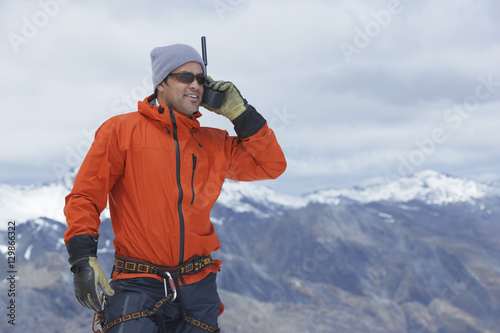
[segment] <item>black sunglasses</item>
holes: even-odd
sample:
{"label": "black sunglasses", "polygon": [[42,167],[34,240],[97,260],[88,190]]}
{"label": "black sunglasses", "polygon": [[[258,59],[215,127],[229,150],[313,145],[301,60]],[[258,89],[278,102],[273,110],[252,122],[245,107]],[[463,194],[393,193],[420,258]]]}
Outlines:
{"label": "black sunglasses", "polygon": [[206,79],[205,75],[201,73],[195,75],[194,73],[188,72],[181,72],[179,73],[170,74],[166,77],[174,77],[178,80],[184,83],[191,83],[196,79],[199,84],[204,84],[206,80]]}

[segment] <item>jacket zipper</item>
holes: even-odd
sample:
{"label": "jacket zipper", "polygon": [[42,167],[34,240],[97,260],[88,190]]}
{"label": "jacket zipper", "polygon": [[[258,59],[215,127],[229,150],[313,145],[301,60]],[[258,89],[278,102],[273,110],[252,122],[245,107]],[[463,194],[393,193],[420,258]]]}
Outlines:
{"label": "jacket zipper", "polygon": [[203,146],[194,135],[191,130],[189,131],[194,140],[197,142],[199,147],[203,147]]}
{"label": "jacket zipper", "polygon": [[180,243],[179,260],[179,264],[182,264],[184,255],[185,231],[184,217],[183,215],[182,208],[183,192],[181,184],[180,171],[181,166],[180,163],[180,148],[178,139],[177,126],[175,116],[171,106],[168,105],[169,112],[173,127],[173,135],[175,147],[176,159],[176,178],[179,195],[178,200],[177,206],[179,218],[180,232]]}
{"label": "jacket zipper", "polygon": [[191,205],[193,204],[195,199],[194,182],[195,171],[196,167],[197,159],[196,155],[193,152],[192,156],[193,162],[192,175],[191,180],[191,184],[192,196]]}

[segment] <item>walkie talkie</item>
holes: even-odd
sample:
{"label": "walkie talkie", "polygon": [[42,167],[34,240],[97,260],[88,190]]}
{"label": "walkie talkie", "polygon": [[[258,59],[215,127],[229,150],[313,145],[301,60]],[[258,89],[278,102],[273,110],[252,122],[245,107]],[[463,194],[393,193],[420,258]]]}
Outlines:
{"label": "walkie talkie", "polygon": [[[202,101],[213,108],[217,109],[221,107],[224,98],[224,94],[208,87],[207,83],[204,83],[204,92],[202,97]],[[205,36],[201,36],[202,51],[202,55],[205,66],[207,69],[207,57],[206,44],[206,40]]]}

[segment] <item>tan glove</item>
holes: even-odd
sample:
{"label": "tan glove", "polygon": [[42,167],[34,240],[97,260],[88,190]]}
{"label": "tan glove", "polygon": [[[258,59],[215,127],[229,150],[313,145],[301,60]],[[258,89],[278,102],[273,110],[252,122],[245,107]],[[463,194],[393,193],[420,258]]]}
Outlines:
{"label": "tan glove", "polygon": [[239,91],[234,84],[228,81],[215,81],[209,76],[207,76],[207,80],[208,88],[215,90],[224,94],[224,98],[221,107],[216,109],[207,104],[203,102],[200,105],[209,110],[218,114],[222,115],[226,117],[232,121],[245,111],[247,102],[241,95]]}
{"label": "tan glove", "polygon": [[104,273],[97,262],[97,257],[87,257],[76,260],[72,265],[71,269],[74,274],[74,285],[75,295],[80,304],[84,307],[96,312],[102,310],[102,305],[99,300],[97,290],[99,285],[103,292],[110,296],[114,295],[114,291],[111,287]]}

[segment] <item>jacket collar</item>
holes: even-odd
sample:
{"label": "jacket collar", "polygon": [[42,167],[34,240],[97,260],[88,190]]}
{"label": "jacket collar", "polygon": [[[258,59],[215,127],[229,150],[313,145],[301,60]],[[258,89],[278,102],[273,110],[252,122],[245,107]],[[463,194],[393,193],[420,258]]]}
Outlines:
{"label": "jacket collar", "polygon": [[[159,106],[157,106],[150,103],[154,100],[153,94],[143,100],[138,102],[138,111],[143,115],[153,120],[160,121],[162,126],[172,126],[172,122],[168,106],[164,103]],[[200,126],[198,119],[202,114],[198,111],[191,116],[187,116],[183,115],[172,109],[174,112],[176,123],[178,127],[185,127],[188,129],[195,128],[199,128]]]}

